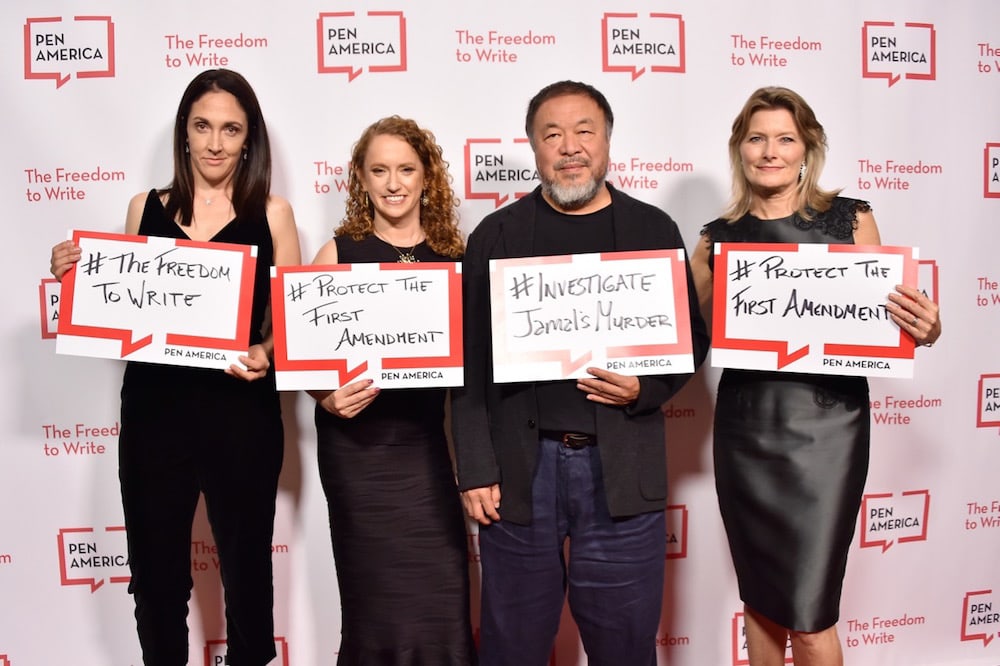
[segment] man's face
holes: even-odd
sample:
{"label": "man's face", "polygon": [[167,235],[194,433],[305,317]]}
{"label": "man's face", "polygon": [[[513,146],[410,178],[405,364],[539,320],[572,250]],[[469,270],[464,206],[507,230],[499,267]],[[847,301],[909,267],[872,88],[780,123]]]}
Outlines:
{"label": "man's face", "polygon": [[592,201],[603,188],[609,160],[609,140],[605,115],[597,103],[584,94],[569,94],[549,99],[540,106],[534,119],[531,141],[545,197],[558,209],[565,211],[577,211]]}

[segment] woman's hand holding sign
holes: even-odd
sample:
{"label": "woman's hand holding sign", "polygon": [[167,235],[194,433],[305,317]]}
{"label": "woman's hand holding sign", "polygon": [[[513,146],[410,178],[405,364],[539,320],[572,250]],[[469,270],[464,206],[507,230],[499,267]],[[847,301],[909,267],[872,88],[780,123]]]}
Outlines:
{"label": "woman's hand holding sign", "polygon": [[61,281],[62,277],[81,257],[82,252],[80,247],[70,240],[66,240],[59,243],[52,248],[50,262],[50,271],[57,280]]}
{"label": "woman's hand holding sign", "polygon": [[239,357],[239,361],[246,367],[242,368],[234,363],[224,371],[230,375],[251,382],[266,376],[267,372],[270,367],[270,360],[268,354],[263,345],[258,344],[250,347],[247,354]]}
{"label": "woman's hand holding sign", "polygon": [[311,390],[307,392],[319,402],[320,406],[328,412],[341,418],[348,419],[355,417],[373,401],[379,394],[380,388],[372,386],[374,381],[368,378],[347,384],[333,391]]}
{"label": "woman's hand holding sign", "polygon": [[939,312],[939,306],[928,298],[920,290],[904,285],[896,285],[897,293],[890,293],[888,308],[893,319],[897,325],[911,335],[918,346],[931,346],[940,337],[942,329]]}

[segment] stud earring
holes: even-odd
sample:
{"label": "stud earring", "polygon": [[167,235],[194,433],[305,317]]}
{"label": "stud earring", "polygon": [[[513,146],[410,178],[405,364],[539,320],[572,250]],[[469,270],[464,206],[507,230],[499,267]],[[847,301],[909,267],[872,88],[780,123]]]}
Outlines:
{"label": "stud earring", "polygon": [[185,143],[184,150],[185,154],[189,154],[189,145],[186,141]]}

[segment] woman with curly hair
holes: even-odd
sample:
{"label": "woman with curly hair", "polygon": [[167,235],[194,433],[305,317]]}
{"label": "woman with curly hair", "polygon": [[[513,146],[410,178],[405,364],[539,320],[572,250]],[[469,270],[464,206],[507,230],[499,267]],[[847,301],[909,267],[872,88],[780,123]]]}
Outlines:
{"label": "woman with curly hair", "polygon": [[[309,391],[316,400],[319,472],[327,500],[342,609],[342,640],[337,664],[344,665],[372,664],[466,666],[477,663],[469,619],[469,586],[465,524],[444,432],[445,388],[382,391],[366,378],[329,391]],[[453,261],[461,257],[465,248],[457,223],[457,200],[452,189],[446,163],[433,135],[410,120],[394,116],[379,120],[365,130],[353,149],[345,219],[318,253],[313,264]]]}

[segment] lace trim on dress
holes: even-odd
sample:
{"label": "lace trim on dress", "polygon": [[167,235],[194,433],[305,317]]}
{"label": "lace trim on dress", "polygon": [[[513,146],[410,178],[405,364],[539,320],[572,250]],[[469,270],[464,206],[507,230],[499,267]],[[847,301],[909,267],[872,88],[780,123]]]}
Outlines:
{"label": "lace trim on dress", "polygon": [[835,198],[829,210],[824,213],[817,213],[809,209],[810,216],[815,219],[809,221],[795,214],[793,222],[796,227],[803,230],[817,229],[839,240],[850,238],[857,225],[857,214],[861,212],[868,212],[872,209],[868,201],[843,198]]}
{"label": "lace trim on dress", "polygon": [[[822,214],[809,210],[812,220],[807,220],[797,214],[791,216],[780,221],[786,220],[797,228],[803,230],[818,230],[839,240],[850,238],[856,227],[858,213],[871,211],[870,202],[861,200],[838,197],[831,202],[831,208]],[[714,242],[738,241],[751,235],[754,229],[764,221],[752,215],[748,214],[733,224],[721,219],[706,224],[699,234],[708,236]],[[780,222],[777,220],[770,220],[767,222]]]}

